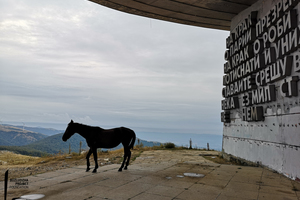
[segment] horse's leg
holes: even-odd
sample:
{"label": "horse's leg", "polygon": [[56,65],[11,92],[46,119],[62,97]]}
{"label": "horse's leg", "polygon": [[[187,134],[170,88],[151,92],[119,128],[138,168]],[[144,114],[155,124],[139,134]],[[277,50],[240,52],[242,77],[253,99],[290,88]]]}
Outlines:
{"label": "horse's leg", "polygon": [[98,168],[97,155],[97,148],[92,148],[92,150],[94,158],[95,163],[95,167],[92,173],[96,173]]}
{"label": "horse's leg", "polygon": [[87,167],[86,171],[87,173],[90,169],[90,165],[89,158],[92,153],[92,150],[90,149],[86,157],[87,163]]}
{"label": "horse's leg", "polygon": [[128,153],[128,155],[126,164],[124,170],[127,170],[127,167],[129,164],[131,156],[131,152],[129,148]]}
{"label": "horse's leg", "polygon": [[124,156],[122,164],[118,171],[120,171],[121,172],[124,166],[126,160],[128,156],[127,153],[127,152],[124,148]]}

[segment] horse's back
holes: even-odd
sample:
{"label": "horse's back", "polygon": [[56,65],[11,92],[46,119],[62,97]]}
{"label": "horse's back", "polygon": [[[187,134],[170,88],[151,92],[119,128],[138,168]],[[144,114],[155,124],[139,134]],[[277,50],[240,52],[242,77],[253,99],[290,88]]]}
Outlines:
{"label": "horse's back", "polygon": [[134,131],[130,129],[125,127],[121,127],[109,129],[104,129],[97,127],[93,127],[94,138],[93,136],[92,140],[87,141],[90,145],[94,145],[98,147],[99,148],[113,148],[117,146],[121,143],[123,144],[126,143],[131,140],[136,137]]}
{"label": "horse's back", "polygon": [[116,134],[129,135],[127,134],[131,135],[136,133],[131,129],[126,127],[119,127],[117,128],[107,129],[103,129],[103,133],[108,134]]}
{"label": "horse's back", "polygon": [[125,127],[120,127],[120,128],[122,131],[123,133],[125,130],[126,133],[135,134],[135,133],[132,129]]}

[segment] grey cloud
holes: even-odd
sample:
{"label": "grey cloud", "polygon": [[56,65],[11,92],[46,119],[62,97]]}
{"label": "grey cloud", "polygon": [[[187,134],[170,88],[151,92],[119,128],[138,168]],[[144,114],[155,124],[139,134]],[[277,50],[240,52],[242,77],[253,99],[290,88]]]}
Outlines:
{"label": "grey cloud", "polygon": [[1,2],[0,15],[0,24],[7,24],[1,27],[0,68],[0,97],[6,97],[0,100],[0,110],[4,110],[1,119],[7,118],[11,121],[16,121],[27,118],[31,121],[56,123],[63,121],[67,123],[69,118],[73,118],[84,123],[111,125],[116,124],[150,127],[154,128],[183,127],[187,126],[191,129],[207,132],[216,132],[221,130],[222,125],[219,118],[221,110],[220,105],[221,100],[223,57],[227,32],[211,30],[169,23],[126,14],[103,7],[88,1],[37,1],[17,1],[13,0],[6,3]]}

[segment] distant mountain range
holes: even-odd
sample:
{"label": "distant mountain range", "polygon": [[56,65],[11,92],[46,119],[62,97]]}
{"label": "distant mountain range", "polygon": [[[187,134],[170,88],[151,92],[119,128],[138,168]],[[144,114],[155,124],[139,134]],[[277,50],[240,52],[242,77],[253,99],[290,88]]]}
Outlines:
{"label": "distant mountain range", "polygon": [[13,126],[7,125],[0,125],[0,145],[11,146],[21,146],[26,145],[31,143],[42,139],[47,137],[47,135],[40,133],[35,132],[21,128]]}
{"label": "distant mountain range", "polygon": [[[81,150],[88,149],[88,147],[84,138],[78,134],[73,135],[67,142],[63,142],[62,139],[63,131],[58,130],[39,127],[24,127],[8,125],[0,125],[0,150],[4,150],[13,151],[17,153],[28,155],[39,156],[46,154],[56,154],[60,152],[67,153],[69,152],[69,147],[71,148],[71,152],[79,153],[80,142],[82,142]],[[151,142],[139,139],[140,143],[143,143],[144,146],[157,146],[161,144],[158,142]],[[114,149],[122,148],[121,144]],[[137,137],[136,144],[139,142]],[[34,131],[40,131],[38,132],[32,132]]]}
{"label": "distant mountain range", "polygon": [[[24,128],[24,130],[30,131],[38,133],[41,133],[48,136],[54,135],[59,133],[63,133],[65,131],[63,130],[58,130],[50,128],[35,127],[19,126],[14,126],[14,127],[22,129]],[[11,126],[10,124],[9,126]]]}

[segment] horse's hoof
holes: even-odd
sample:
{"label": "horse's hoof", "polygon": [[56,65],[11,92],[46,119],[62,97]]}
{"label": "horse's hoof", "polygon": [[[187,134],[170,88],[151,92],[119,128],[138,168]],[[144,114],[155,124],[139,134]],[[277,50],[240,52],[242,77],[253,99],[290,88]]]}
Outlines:
{"label": "horse's hoof", "polygon": [[97,173],[97,170],[95,169],[91,172],[93,173]]}
{"label": "horse's hoof", "polygon": [[89,172],[90,170],[91,169],[86,169],[86,172]]}
{"label": "horse's hoof", "polygon": [[117,171],[122,172],[122,169],[121,168]]}
{"label": "horse's hoof", "polygon": [[127,167],[125,165],[124,170],[127,170]]}

